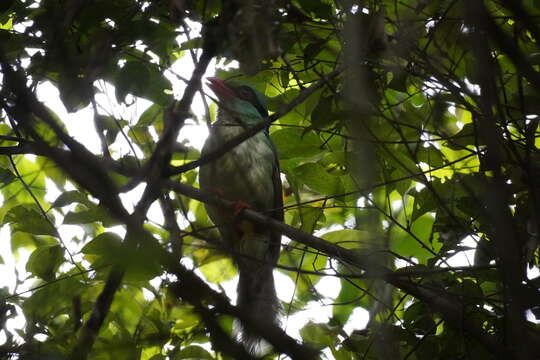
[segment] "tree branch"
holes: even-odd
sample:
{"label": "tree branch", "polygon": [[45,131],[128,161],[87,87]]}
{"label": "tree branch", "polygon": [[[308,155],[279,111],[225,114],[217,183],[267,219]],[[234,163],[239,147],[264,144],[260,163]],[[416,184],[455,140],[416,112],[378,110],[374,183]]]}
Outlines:
{"label": "tree branch", "polygon": [[[379,278],[428,304],[436,311],[442,314],[448,322],[474,336],[491,352],[495,354],[504,352],[504,347],[496,338],[486,333],[481,326],[466,317],[464,311],[465,305],[456,297],[441,289],[428,288],[407,279],[407,275],[399,276],[399,272],[395,272],[371,260],[369,256],[364,256],[309,234],[248,208],[243,211],[240,216],[260,226],[266,227],[287,236],[292,239],[322,252],[334,258],[359,269],[366,277]],[[225,209],[234,209],[234,202],[230,201],[181,183],[168,180],[163,185],[181,194],[205,203]],[[540,338],[540,335],[531,330],[529,334],[535,338]],[[540,350],[540,345],[535,346]]]}

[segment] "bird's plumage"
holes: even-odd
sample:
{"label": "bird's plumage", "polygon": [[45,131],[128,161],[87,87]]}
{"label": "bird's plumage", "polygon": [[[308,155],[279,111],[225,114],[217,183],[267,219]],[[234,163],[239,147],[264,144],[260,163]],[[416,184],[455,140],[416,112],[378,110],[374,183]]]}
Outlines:
{"label": "bird's plumage", "polygon": [[[207,212],[218,228],[225,243],[231,251],[239,271],[238,298],[238,305],[244,313],[258,322],[277,324],[278,320],[279,304],[275,290],[272,270],[278,259],[280,248],[280,235],[266,228],[236,218],[233,213],[211,206],[207,206]],[[283,220],[281,184],[279,166],[276,151],[267,131],[261,131],[234,148],[216,160],[201,167],[200,172],[200,188],[214,192],[230,200],[246,203],[252,208],[265,213],[279,220]],[[212,126],[209,137],[202,150],[203,154],[219,149],[222,144],[240,134],[250,127],[264,120],[267,115],[267,111],[261,95],[246,85],[227,83],[215,78],[209,78],[210,86],[220,100],[217,120]],[[242,326],[241,338],[248,350],[255,352],[260,340]]]}

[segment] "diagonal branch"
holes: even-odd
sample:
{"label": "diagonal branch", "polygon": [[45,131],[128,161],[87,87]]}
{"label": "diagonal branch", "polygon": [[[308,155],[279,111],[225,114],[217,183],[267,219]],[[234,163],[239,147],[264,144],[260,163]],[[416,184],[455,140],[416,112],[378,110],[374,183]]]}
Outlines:
{"label": "diagonal branch", "polygon": [[[436,311],[442,314],[447,322],[475,337],[491,352],[496,354],[504,353],[504,346],[494,337],[485,332],[483,328],[466,316],[465,307],[460,300],[443,289],[438,289],[421,285],[409,280],[408,275],[394,272],[372,260],[369,256],[365,256],[326,241],[250,209],[245,209],[240,216],[261,226],[267,227],[292,239],[322,252],[334,258],[359,269],[363,275],[375,278],[379,278],[426,303]],[[205,203],[225,209],[233,209],[234,203],[230,201],[181,183],[167,180],[164,185],[181,194]],[[529,335],[533,338],[540,340],[540,334],[530,330]]]}

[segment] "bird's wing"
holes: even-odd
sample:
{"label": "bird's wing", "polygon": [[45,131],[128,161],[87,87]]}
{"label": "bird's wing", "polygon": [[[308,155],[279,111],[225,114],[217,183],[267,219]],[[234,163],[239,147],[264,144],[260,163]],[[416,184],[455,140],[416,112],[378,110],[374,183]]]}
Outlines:
{"label": "bird's wing", "polygon": [[[264,133],[268,138],[274,156],[273,163],[272,179],[273,185],[274,195],[273,208],[271,214],[273,218],[280,221],[284,221],[282,186],[278,154],[274,144],[267,132]],[[269,252],[272,258],[276,263],[279,256],[281,241],[281,234],[277,232],[272,232],[271,241]]]}

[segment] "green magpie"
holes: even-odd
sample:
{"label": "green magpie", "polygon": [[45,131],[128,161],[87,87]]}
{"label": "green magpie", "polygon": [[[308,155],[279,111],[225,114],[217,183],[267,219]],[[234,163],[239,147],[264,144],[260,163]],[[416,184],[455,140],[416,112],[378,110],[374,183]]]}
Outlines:
{"label": "green magpie", "polygon": [[[273,267],[277,262],[280,250],[280,234],[265,227],[253,224],[236,216],[241,209],[247,206],[255,210],[260,211],[278,220],[283,221],[283,212],[282,187],[276,150],[267,129],[256,134],[217,159],[201,167],[199,177],[200,187],[235,202],[237,211],[230,211],[206,205],[207,212],[210,218],[218,228],[225,245],[230,249],[239,272],[238,295],[237,305],[244,314],[261,324],[278,324],[279,302],[276,295],[273,276]],[[209,86],[219,99],[217,120],[211,127],[209,136],[202,150],[202,155],[210,153],[255,124],[262,122],[268,115],[264,97],[250,86],[234,81],[225,81],[211,76],[208,80]],[[261,347],[261,340],[240,323],[240,339],[248,350],[252,353],[258,352]]]}

